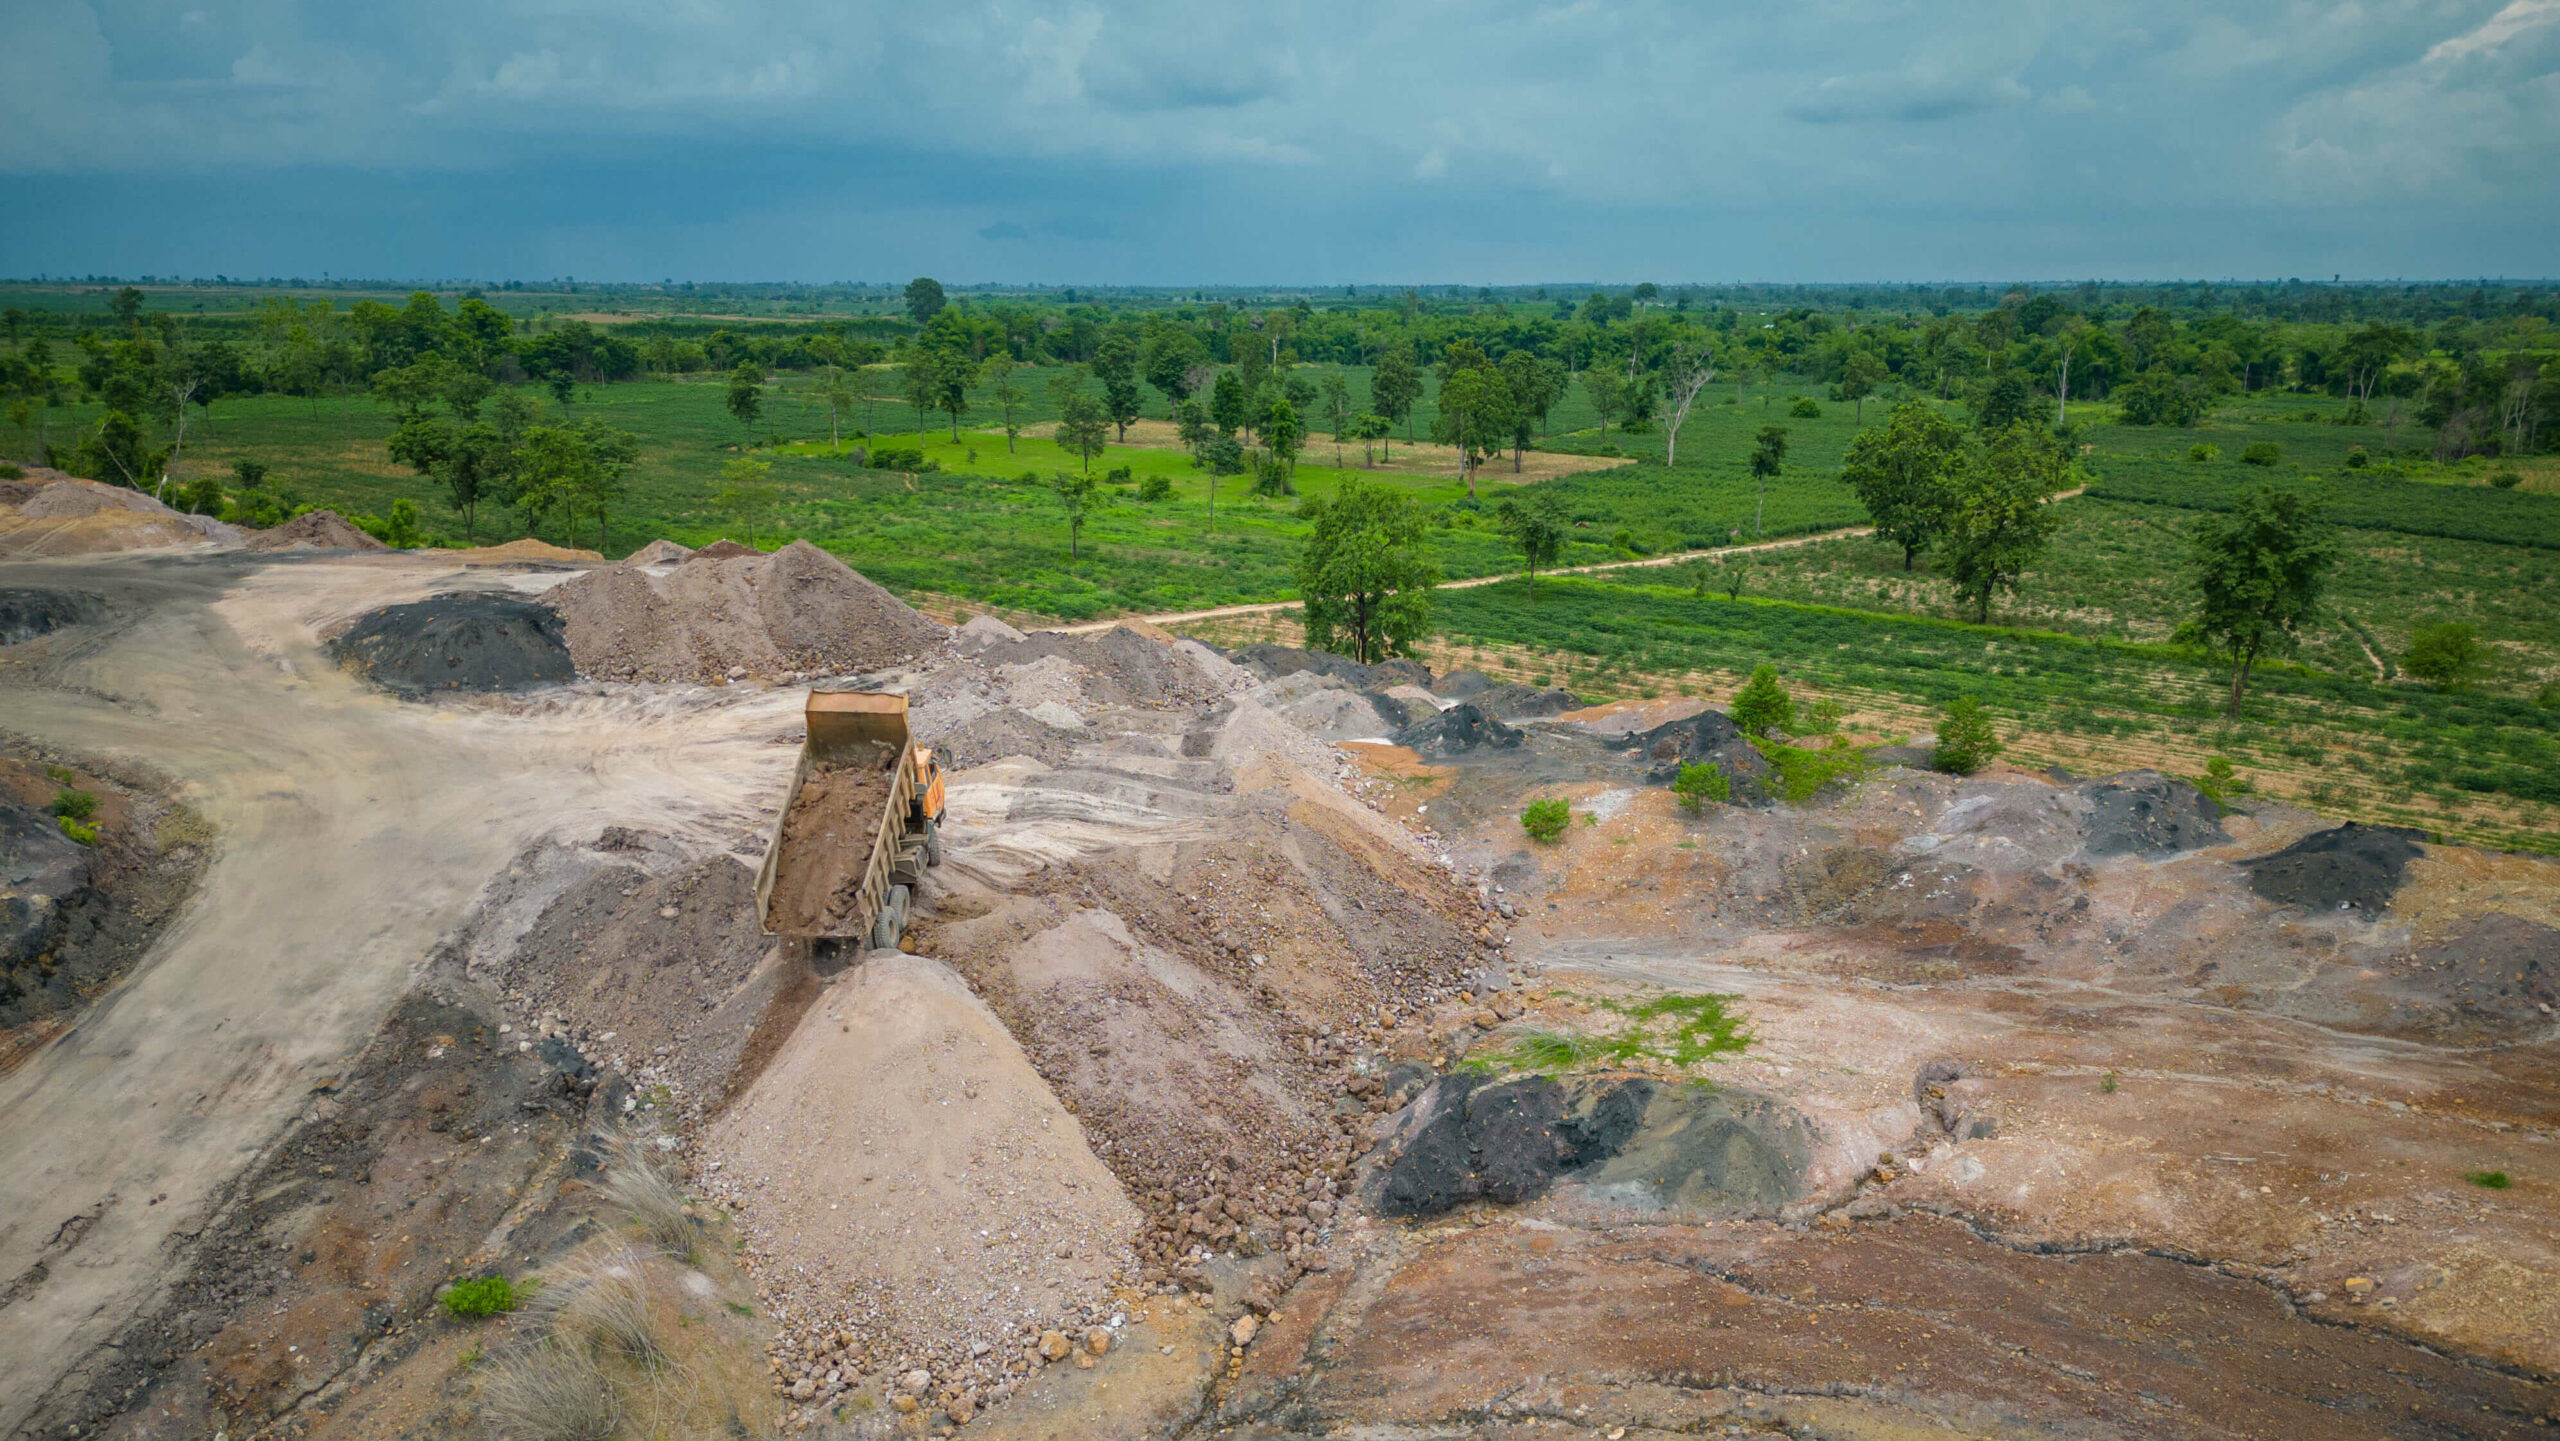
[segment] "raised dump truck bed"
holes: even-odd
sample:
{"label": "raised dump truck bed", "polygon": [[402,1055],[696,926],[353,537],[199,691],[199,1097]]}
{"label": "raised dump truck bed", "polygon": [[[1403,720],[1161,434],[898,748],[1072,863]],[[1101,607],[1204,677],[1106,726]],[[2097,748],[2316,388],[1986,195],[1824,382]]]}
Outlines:
{"label": "raised dump truck bed", "polygon": [[894,946],[905,926],[908,894],[925,866],[939,862],[938,824],[944,799],[941,771],[931,752],[915,746],[908,731],[906,695],[875,692],[811,692],[806,707],[806,737],[756,884],[759,917],[767,934],[806,940],[865,940],[874,947]]}

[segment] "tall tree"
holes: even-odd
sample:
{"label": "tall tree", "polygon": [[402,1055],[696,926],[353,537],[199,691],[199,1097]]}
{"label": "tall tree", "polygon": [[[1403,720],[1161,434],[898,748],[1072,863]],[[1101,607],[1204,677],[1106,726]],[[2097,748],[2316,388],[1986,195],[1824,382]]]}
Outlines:
{"label": "tall tree", "polygon": [[1566,533],[1566,517],[1551,493],[1541,488],[1532,488],[1526,496],[1507,497],[1496,507],[1496,523],[1510,541],[1523,553],[1529,601],[1535,603],[1535,574],[1542,563],[1551,567],[1562,554]]}
{"label": "tall tree", "polygon": [[1001,408],[1003,419],[1002,424],[1008,439],[1008,454],[1017,453],[1017,443],[1020,427],[1014,410],[1029,398],[1027,391],[1012,379],[1017,363],[1009,350],[999,349],[989,354],[980,371],[982,380],[991,386],[991,393]]}
{"label": "tall tree", "polygon": [[1461,477],[1471,497],[1476,493],[1472,477],[1477,459],[1498,449],[1512,432],[1511,392],[1500,371],[1488,364],[1453,370],[1442,383],[1431,433],[1433,439],[1457,448],[1461,464]]}
{"label": "tall tree", "polygon": [[1905,571],[1914,569],[1917,554],[1945,532],[1952,505],[1948,479],[1966,463],[1968,440],[1964,431],[1924,401],[1913,400],[1894,406],[1885,427],[1857,435],[1847,451],[1842,477],[1868,511],[1877,535],[1903,548]]}
{"label": "tall tree", "polygon": [[1322,381],[1321,394],[1323,412],[1336,447],[1336,464],[1338,469],[1342,464],[1342,445],[1345,430],[1352,412],[1347,382],[1339,369],[1327,373]]}
{"label": "tall tree", "polygon": [[912,319],[920,326],[927,324],[945,308],[946,298],[944,289],[938,281],[927,277],[919,277],[910,281],[905,290],[905,305]]}
{"label": "tall tree", "polygon": [[1626,411],[1630,390],[1628,382],[1612,368],[1595,364],[1584,372],[1583,379],[1586,393],[1595,413],[1599,418],[1601,436],[1605,440],[1610,422]]}
{"label": "tall tree", "polygon": [[2015,591],[2024,572],[2040,560],[2061,517],[2050,501],[2062,487],[2067,465],[2058,447],[2023,421],[1989,437],[1979,452],[1949,478],[1950,508],[1946,531],[1947,573],[1959,597],[1974,604],[1976,623],[1986,623],[1996,590]]}
{"label": "tall tree", "polygon": [[939,405],[944,383],[940,372],[944,356],[939,352],[920,343],[909,346],[902,373],[902,397],[917,413],[917,434],[920,447],[924,441],[928,415]]}
{"label": "tall tree", "polygon": [[2057,424],[2067,424],[2071,366],[2076,352],[2086,346],[2095,329],[2084,317],[2076,314],[2066,314],[2056,318],[2050,327],[2057,355],[2057,397],[2059,405]]}
{"label": "tall tree", "polygon": [[1887,377],[1888,373],[1884,362],[1870,350],[1857,349],[1851,351],[1846,359],[1843,379],[1841,383],[1841,396],[1854,402],[1853,419],[1862,425],[1863,413],[1863,400],[1874,393]]}
{"label": "tall tree", "polygon": [[1766,424],[1758,431],[1749,465],[1757,486],[1758,498],[1755,514],[1754,537],[1758,540],[1764,533],[1766,491],[1770,481],[1779,475],[1788,446],[1788,431],[1786,427]]}
{"label": "tall tree", "polygon": [[1510,392],[1510,412],[1513,422],[1512,443],[1515,475],[1521,471],[1525,448],[1532,440],[1534,431],[1543,427],[1551,410],[1564,393],[1566,374],[1561,365],[1527,350],[1515,350],[1504,356],[1500,368]]}
{"label": "tall tree", "polygon": [[1711,340],[1702,343],[1693,351],[1685,347],[1675,347],[1664,368],[1672,410],[1666,422],[1666,466],[1675,464],[1678,438],[1696,396],[1716,375],[1713,344]]}
{"label": "tall tree", "polygon": [[761,367],[751,360],[740,360],[728,378],[725,400],[726,409],[745,427],[752,443],[756,423],[762,414],[765,374]]}
{"label": "tall tree", "polygon": [[1210,418],[1223,435],[1231,435],[1245,426],[1249,418],[1249,393],[1235,370],[1221,370],[1212,386],[1209,410]]}
{"label": "tall tree", "polygon": [[1371,409],[1392,422],[1405,422],[1411,440],[1411,419],[1415,405],[1423,394],[1423,382],[1410,342],[1398,342],[1382,353],[1373,373]]}
{"label": "tall tree", "polygon": [[1307,646],[1346,654],[1366,665],[1407,650],[1429,630],[1430,591],[1440,577],[1427,555],[1427,524],[1420,508],[1402,492],[1347,476],[1331,498],[1310,503],[1314,525],[1301,551],[1296,574]]}
{"label": "tall tree", "polygon": [[1127,424],[1139,417],[1142,394],[1137,373],[1137,341],[1125,331],[1115,329],[1105,337],[1096,351],[1090,368],[1103,385],[1102,405],[1117,429],[1117,438],[1125,443]]}
{"label": "tall tree", "polygon": [[841,419],[860,401],[857,388],[838,358],[832,356],[821,363],[809,394],[812,403],[826,411],[829,421],[832,453],[841,454]]}
{"label": "tall tree", "polygon": [[2304,628],[2315,621],[2329,571],[2336,560],[2336,546],[2315,505],[2289,489],[2260,485],[2228,515],[2205,515],[2192,531],[2192,557],[2199,596],[2195,632],[2232,661],[2226,716],[2238,719],[2252,667],[2264,653],[2292,653]]}
{"label": "tall tree", "polygon": [[1091,396],[1079,392],[1066,396],[1055,432],[1059,445],[1080,457],[1085,471],[1089,473],[1091,460],[1103,451],[1109,441],[1110,419],[1102,403]]}
{"label": "tall tree", "polygon": [[1147,341],[1140,363],[1147,382],[1164,394],[1168,402],[1168,417],[1178,420],[1181,405],[1196,389],[1195,372],[1207,363],[1207,351],[1195,334],[1187,330],[1168,328]]}

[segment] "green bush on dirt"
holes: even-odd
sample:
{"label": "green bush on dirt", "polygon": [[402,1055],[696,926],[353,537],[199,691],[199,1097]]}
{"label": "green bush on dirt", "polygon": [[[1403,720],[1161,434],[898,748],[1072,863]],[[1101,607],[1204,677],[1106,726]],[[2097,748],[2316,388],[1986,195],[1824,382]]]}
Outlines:
{"label": "green bush on dirt", "polygon": [[1570,809],[1568,803],[1561,799],[1550,798],[1533,802],[1522,813],[1521,821],[1524,831],[1534,840],[1550,843],[1561,837],[1570,823]]}
{"label": "green bush on dirt", "polygon": [[2248,781],[2238,775],[2233,763],[2227,756],[2208,757],[2204,774],[2193,779],[2197,789],[2216,806],[2217,812],[2228,813],[2228,800],[2234,796],[2247,793],[2251,787]]}
{"label": "green bush on dirt", "polygon": [[2476,1170],[2466,1174],[2465,1179],[2470,1184],[2487,1189],[2504,1190],[2511,1186],[2511,1179],[2507,1173],[2501,1170]]}
{"label": "green bush on dirt", "polygon": [[57,817],[57,824],[64,835],[78,844],[95,847],[99,839],[99,829],[94,825],[86,824],[67,815]]}
{"label": "green bush on dirt", "polygon": [[503,1274],[457,1281],[447,1288],[441,1299],[447,1312],[456,1317],[478,1319],[514,1311],[523,1303],[529,1291],[513,1285]]}
{"label": "green bush on dirt", "polygon": [[1717,762],[1682,764],[1672,786],[1672,792],[1682,806],[1693,814],[1701,811],[1704,803],[1709,800],[1724,804],[1731,800],[1730,784]]}
{"label": "green bush on dirt", "polygon": [[78,821],[85,821],[95,812],[99,798],[93,793],[66,786],[58,790],[51,804],[51,811],[54,815]]}
{"label": "green bush on dirt", "polygon": [[1980,770],[2004,749],[1977,698],[1966,694],[1949,702],[1942,713],[1933,763],[1940,771],[1957,775],[1970,775]]}
{"label": "green bush on dirt", "polygon": [[1869,767],[1863,754],[1837,736],[1827,748],[1793,747],[1765,741],[1754,743],[1778,776],[1777,794],[1790,804],[1803,804],[1833,784],[1853,780]]}
{"label": "green bush on dirt", "polygon": [[1793,702],[1773,665],[1764,663],[1755,667],[1748,681],[1736,694],[1729,708],[1729,716],[1746,735],[1761,737],[1772,729],[1785,729],[1793,723]]}

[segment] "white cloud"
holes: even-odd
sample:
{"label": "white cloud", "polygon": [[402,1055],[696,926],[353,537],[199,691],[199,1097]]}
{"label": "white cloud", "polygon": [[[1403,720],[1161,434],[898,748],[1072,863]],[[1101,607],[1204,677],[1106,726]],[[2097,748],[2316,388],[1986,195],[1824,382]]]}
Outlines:
{"label": "white cloud", "polygon": [[1422,180],[1432,180],[1444,177],[1448,168],[1446,151],[1439,147],[1434,147],[1423,154],[1412,169],[1414,178]]}

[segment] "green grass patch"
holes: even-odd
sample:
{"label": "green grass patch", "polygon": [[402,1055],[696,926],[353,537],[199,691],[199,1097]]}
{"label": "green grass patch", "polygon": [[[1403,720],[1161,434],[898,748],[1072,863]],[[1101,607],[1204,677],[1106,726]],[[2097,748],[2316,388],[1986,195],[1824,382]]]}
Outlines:
{"label": "green grass patch", "polygon": [[2510,1188],[2512,1183],[2508,1174],[2502,1170],[2475,1170],[2466,1174],[2465,1180],[2472,1185],[2486,1189],[2497,1190],[2505,1190]]}
{"label": "green grass patch", "polygon": [[1612,1032],[1583,1035],[1541,1031],[1525,1035],[1497,1058],[1510,1069],[1542,1075],[1591,1068],[1623,1068],[1651,1062],[1681,1068],[1745,1051],[1751,1039],[1742,1029],[1742,1018],[1728,1008],[1738,995],[1665,993],[1633,1004],[1606,999],[1594,1000],[1594,1006],[1622,1018],[1627,1023]]}
{"label": "green grass patch", "polygon": [[531,1294],[530,1286],[519,1286],[500,1275],[457,1281],[447,1288],[441,1299],[445,1310],[456,1318],[478,1319],[517,1310]]}
{"label": "green grass patch", "polygon": [[1784,745],[1765,741],[1752,742],[1777,773],[1779,797],[1791,804],[1801,804],[1814,798],[1830,785],[1852,782],[1870,768],[1864,754],[1836,736],[1830,746],[1819,749]]}

